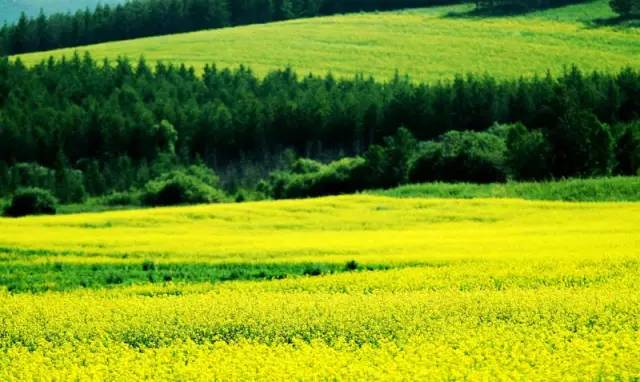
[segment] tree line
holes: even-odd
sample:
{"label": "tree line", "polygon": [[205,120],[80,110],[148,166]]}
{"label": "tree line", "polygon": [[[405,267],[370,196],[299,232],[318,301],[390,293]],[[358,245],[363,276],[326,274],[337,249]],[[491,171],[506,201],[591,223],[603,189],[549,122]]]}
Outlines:
{"label": "tree line", "polygon": [[615,12],[619,15],[624,18],[634,17],[640,16],[640,0],[610,0],[609,4],[614,12]]}
{"label": "tree line", "polygon": [[93,10],[80,10],[73,14],[58,13],[47,16],[42,13],[36,17],[27,17],[24,13],[15,24],[3,26],[0,30],[0,55],[8,55],[104,42],[230,26],[333,14],[337,13],[395,9],[450,4],[453,0],[131,0],[119,5],[99,5]]}
{"label": "tree line", "polygon": [[[483,13],[487,11],[492,14],[500,13],[525,12],[540,9],[554,8],[581,2],[581,0],[474,0],[475,8],[475,12]],[[640,16],[640,0],[609,0],[609,5],[613,11],[623,18],[630,18]]]}
{"label": "tree line", "polygon": [[[138,187],[170,170],[196,163],[215,169],[225,187],[264,177],[273,169],[286,167],[296,156],[327,162],[340,157],[363,157],[376,166],[404,174],[395,182],[432,180],[473,181],[516,179],[533,179],[637,173],[639,141],[636,121],[640,119],[640,71],[628,68],[614,74],[582,72],[574,67],[557,76],[548,75],[514,80],[497,80],[487,75],[470,75],[432,84],[419,84],[399,75],[384,84],[363,76],[339,80],[330,75],[300,77],[290,69],[276,70],[261,78],[246,68],[231,70],[207,66],[200,77],[191,68],[158,63],[151,68],[143,59],[134,64],[123,58],[115,62],[97,62],[89,56],[77,56],[67,59],[51,59],[29,68],[17,60],[0,59],[0,195],[6,195],[23,186],[37,186],[53,190],[65,201]],[[378,149],[402,127],[420,143],[420,161],[412,153],[411,166],[423,168],[411,180],[408,159],[393,165],[383,164],[385,158],[403,156],[392,150]],[[485,133],[496,124],[520,126],[491,132],[490,136],[468,134]],[[494,161],[499,175],[478,178],[477,171],[491,171]],[[476,171],[463,166],[488,162],[488,167]],[[503,146],[519,147],[517,155],[507,156]],[[474,151],[490,153],[468,157]]]}

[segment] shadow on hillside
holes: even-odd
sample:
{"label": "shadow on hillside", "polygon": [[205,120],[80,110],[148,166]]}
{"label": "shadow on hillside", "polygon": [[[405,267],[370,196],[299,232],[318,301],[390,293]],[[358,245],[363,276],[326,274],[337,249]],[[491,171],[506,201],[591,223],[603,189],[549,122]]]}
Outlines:
{"label": "shadow on hillside", "polygon": [[640,27],[640,17],[636,16],[631,17],[627,17],[617,16],[619,17],[604,18],[600,18],[592,20],[589,24],[589,26],[594,27],[611,27],[636,28]]}
{"label": "shadow on hillside", "polygon": [[535,9],[514,5],[504,5],[491,8],[477,8],[467,11],[456,11],[448,12],[444,17],[451,18],[478,18],[493,17],[514,16],[526,14],[535,11]]}
{"label": "shadow on hillside", "polygon": [[[443,16],[446,18],[481,19],[491,17],[502,17],[519,16],[546,10],[556,9],[577,4],[588,4],[596,0],[569,0],[561,4],[547,7],[535,8],[525,6],[521,4],[503,4],[492,7],[476,8],[466,11],[456,11],[448,12]],[[585,26],[591,28],[607,27],[630,28],[640,28],[640,16],[636,16],[624,17],[597,18],[582,21]]]}
{"label": "shadow on hillside", "polygon": [[564,2],[550,6],[531,7],[521,3],[519,5],[516,0],[510,4],[500,4],[496,6],[490,7],[475,8],[468,11],[455,11],[447,13],[444,17],[457,18],[475,18],[498,17],[503,17],[525,15],[531,13],[548,10],[562,8],[568,6],[579,4],[586,4],[594,2],[596,0],[566,0]]}

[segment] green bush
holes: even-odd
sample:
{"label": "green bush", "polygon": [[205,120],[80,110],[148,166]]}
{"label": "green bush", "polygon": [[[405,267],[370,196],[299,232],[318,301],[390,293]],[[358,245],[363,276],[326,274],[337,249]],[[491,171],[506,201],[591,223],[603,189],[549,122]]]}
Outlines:
{"label": "green bush", "polygon": [[313,173],[321,171],[324,165],[320,162],[311,159],[305,158],[299,158],[294,161],[291,166],[290,171],[295,174],[304,174]]}
{"label": "green bush", "polygon": [[[296,173],[289,171],[278,171],[271,174],[268,179],[259,185],[258,190],[276,199],[289,198],[297,198],[350,193],[363,189],[367,176],[366,161],[360,157],[347,157],[319,167],[314,165],[314,169],[304,168],[310,172]],[[304,160],[305,162],[295,161],[308,164],[315,161]]]}
{"label": "green bush", "polygon": [[136,205],[140,204],[140,192],[130,191],[128,192],[114,192],[101,198],[100,199],[101,204],[108,206],[123,206]]}
{"label": "green bush", "polygon": [[40,188],[24,188],[18,190],[13,196],[8,206],[6,207],[4,212],[6,216],[17,217],[29,215],[50,214],[55,214],[57,201],[55,197],[48,191]]}
{"label": "green bush", "polygon": [[452,131],[445,134],[437,141],[424,143],[418,155],[412,160],[409,171],[409,180],[416,183],[423,182],[443,181],[452,182],[470,182],[481,183],[502,182],[506,180],[506,175],[504,162],[506,147],[504,140],[498,136],[487,132]]}
{"label": "green bush", "polygon": [[507,166],[510,170],[511,174],[515,179],[522,180],[539,180],[548,178],[550,174],[549,161],[549,143],[540,130],[528,131],[524,125],[520,124],[515,124],[509,131],[506,138],[506,144],[507,148],[506,159]]}
{"label": "green bush", "polygon": [[32,187],[50,190],[54,190],[56,185],[56,180],[55,171],[46,167],[40,165],[36,163],[16,163],[8,169],[8,186],[11,191],[16,191],[21,188],[30,188]]}
{"label": "green bush", "polygon": [[204,182],[201,178],[182,171],[173,171],[148,182],[145,186],[141,195],[141,200],[142,204],[150,206],[162,206],[221,202],[224,198],[223,192]]}
{"label": "green bush", "polygon": [[348,193],[352,193],[362,188],[365,175],[366,162],[363,158],[357,157],[347,157],[333,162],[323,167],[318,171],[311,173],[291,176],[289,183],[285,185],[285,197],[293,198],[298,197],[307,197]]}

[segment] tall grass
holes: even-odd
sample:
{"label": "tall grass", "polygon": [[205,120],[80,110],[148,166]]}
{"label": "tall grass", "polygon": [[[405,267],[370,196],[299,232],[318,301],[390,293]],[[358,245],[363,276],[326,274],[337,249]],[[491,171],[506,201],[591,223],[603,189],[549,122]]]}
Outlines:
{"label": "tall grass", "polygon": [[447,183],[434,183],[407,185],[388,190],[382,190],[370,191],[370,193],[388,196],[399,197],[459,198],[517,198],[533,200],[586,201],[640,201],[640,177],[608,177],[594,179],[575,179],[541,182],[513,182],[482,185],[478,184],[462,183],[455,184]]}

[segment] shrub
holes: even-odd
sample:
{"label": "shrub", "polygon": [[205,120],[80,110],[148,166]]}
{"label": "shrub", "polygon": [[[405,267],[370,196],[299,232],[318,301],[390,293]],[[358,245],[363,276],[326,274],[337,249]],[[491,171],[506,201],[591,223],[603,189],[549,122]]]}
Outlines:
{"label": "shrub", "polygon": [[507,151],[506,156],[506,163],[513,177],[519,180],[539,180],[548,178],[550,174],[549,163],[549,144],[545,136],[538,130],[532,131],[528,131],[524,125],[517,124],[512,126],[507,135],[506,140]]}
{"label": "shrub", "polygon": [[333,162],[323,167],[320,171],[291,177],[291,181],[286,186],[285,191],[288,197],[306,197],[313,196],[332,195],[355,192],[362,187],[362,179],[364,178],[365,160],[359,157],[347,157]]}
{"label": "shrub", "polygon": [[127,192],[114,192],[101,198],[101,203],[108,206],[121,206],[136,205],[140,204],[140,196],[139,192],[131,191]]}
{"label": "shrub", "polygon": [[324,165],[320,162],[310,159],[304,158],[300,158],[295,160],[291,166],[290,171],[295,174],[307,174],[311,173],[318,172],[322,169]]}
{"label": "shrub", "polygon": [[157,268],[156,264],[153,261],[149,260],[145,260],[142,265],[142,266],[143,271],[155,271]]}
{"label": "shrub", "polygon": [[106,284],[122,284],[124,281],[124,279],[122,275],[112,273],[107,275],[105,280]]}
{"label": "shrub", "polygon": [[362,189],[365,183],[366,175],[366,162],[363,158],[357,157],[348,157],[332,162],[327,165],[323,165],[315,171],[301,174],[281,171],[271,174],[268,180],[260,186],[261,191],[266,191],[274,198],[278,199],[283,198],[296,198],[351,193]]}
{"label": "shrub", "polygon": [[359,264],[358,262],[354,260],[351,260],[346,263],[345,268],[348,271],[354,271],[358,269],[360,265]]}
{"label": "shrub", "polygon": [[57,201],[53,195],[49,191],[37,188],[25,188],[23,189],[19,189],[13,196],[9,205],[5,210],[5,215],[12,217],[17,217],[29,215],[48,214],[55,214]]}
{"label": "shrub", "polygon": [[200,164],[198,165],[192,165],[188,166],[181,170],[181,172],[187,175],[195,178],[209,186],[215,188],[219,188],[219,177],[215,174],[216,173],[204,164]]}
{"label": "shrub", "polygon": [[148,182],[145,186],[141,196],[141,200],[142,204],[152,206],[162,206],[188,204],[209,203],[218,202],[222,201],[224,196],[221,191],[204,182],[199,178],[181,171],[173,171]]}
{"label": "shrub", "polygon": [[18,163],[9,168],[8,181],[9,187],[13,192],[21,188],[28,188],[33,187],[37,188],[53,190],[55,187],[56,182],[55,173],[53,170],[35,163]]}
{"label": "shrub", "polygon": [[439,141],[424,143],[421,151],[412,161],[409,172],[409,181],[414,182],[429,182],[436,181],[488,183],[493,182],[502,182],[506,180],[506,173],[504,167],[504,159],[506,148],[504,140],[498,136],[486,132],[452,131],[442,135]]}

